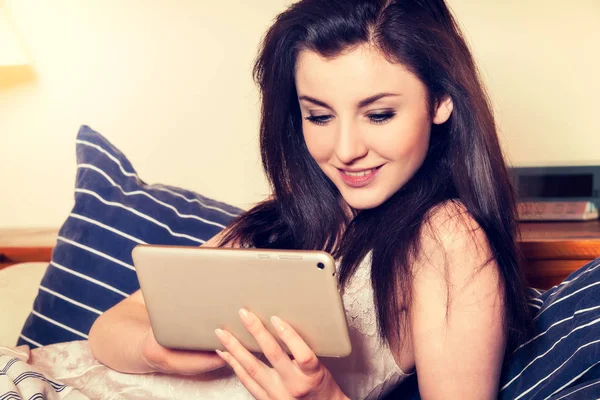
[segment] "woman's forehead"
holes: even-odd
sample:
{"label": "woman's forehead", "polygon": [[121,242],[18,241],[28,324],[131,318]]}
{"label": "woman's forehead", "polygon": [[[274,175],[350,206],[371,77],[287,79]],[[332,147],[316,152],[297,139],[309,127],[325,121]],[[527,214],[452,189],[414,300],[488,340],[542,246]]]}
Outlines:
{"label": "woman's forehead", "polygon": [[311,50],[304,50],[300,52],[297,58],[295,73],[295,79],[299,97],[304,95],[319,97],[324,95],[349,99],[347,97],[365,98],[373,93],[384,92],[395,92],[420,94],[423,90],[421,81],[404,66],[398,63],[391,63],[379,50],[367,45],[361,45],[345,51],[334,57],[324,57],[320,54]]}

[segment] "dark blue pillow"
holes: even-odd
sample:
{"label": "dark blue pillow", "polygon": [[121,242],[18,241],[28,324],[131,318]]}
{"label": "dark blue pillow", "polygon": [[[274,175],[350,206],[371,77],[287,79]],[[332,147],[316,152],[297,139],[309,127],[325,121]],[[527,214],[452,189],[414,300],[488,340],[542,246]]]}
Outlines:
{"label": "dark blue pillow", "polygon": [[43,278],[31,313],[25,322],[18,344],[38,346],[61,342],[86,339],[92,324],[99,315],[138,289],[139,285],[131,257],[132,248],[140,243],[198,246],[222,230],[242,210],[179,188],[162,185],[148,185],[140,179],[125,155],[107,141],[104,137],[87,126],[82,126],[77,137],[77,171],[74,208],[61,228],[50,264]]}

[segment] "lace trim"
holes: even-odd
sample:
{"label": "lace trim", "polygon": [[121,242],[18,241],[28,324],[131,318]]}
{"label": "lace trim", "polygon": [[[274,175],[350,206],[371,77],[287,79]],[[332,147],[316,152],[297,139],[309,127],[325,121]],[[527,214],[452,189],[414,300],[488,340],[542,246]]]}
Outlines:
{"label": "lace trim", "polygon": [[368,253],[364,260],[360,264],[352,277],[344,289],[343,298],[348,323],[364,335],[372,337],[377,334],[377,322],[374,310],[375,310],[374,295],[371,283],[370,269],[371,261],[371,253]]}
{"label": "lace trim", "polygon": [[[355,329],[363,335],[369,338],[367,340],[374,344],[373,349],[374,353],[372,358],[378,358],[391,366],[393,371],[385,380],[396,374],[403,378],[414,374],[414,371],[410,373],[404,372],[397,364],[391,350],[386,343],[382,342],[377,336],[377,320],[375,309],[374,293],[371,282],[372,253],[370,251],[361,262],[356,271],[344,289],[343,299],[348,325]],[[337,264],[339,270],[340,263]]]}

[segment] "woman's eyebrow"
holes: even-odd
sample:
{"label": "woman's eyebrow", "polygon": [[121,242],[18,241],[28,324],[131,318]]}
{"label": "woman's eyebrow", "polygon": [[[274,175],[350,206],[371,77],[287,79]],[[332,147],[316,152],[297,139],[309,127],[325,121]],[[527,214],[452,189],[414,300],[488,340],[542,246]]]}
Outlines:
{"label": "woman's eyebrow", "polygon": [[400,96],[400,94],[392,93],[380,93],[375,95],[374,95],[360,101],[358,105],[358,108],[362,108],[369,105],[382,98],[387,97],[391,97]]}
{"label": "woman's eyebrow", "polygon": [[[362,100],[358,103],[358,108],[362,108],[367,106],[373,103],[382,98],[387,97],[391,97],[400,96],[400,94],[394,93],[380,93],[369,97]],[[312,97],[303,95],[299,97],[299,100],[304,100],[319,106],[332,110],[334,109],[325,102]]]}
{"label": "woman's eyebrow", "polygon": [[299,97],[299,100],[304,100],[319,106],[333,110],[333,108],[326,103],[322,101],[309,96],[303,96]]}

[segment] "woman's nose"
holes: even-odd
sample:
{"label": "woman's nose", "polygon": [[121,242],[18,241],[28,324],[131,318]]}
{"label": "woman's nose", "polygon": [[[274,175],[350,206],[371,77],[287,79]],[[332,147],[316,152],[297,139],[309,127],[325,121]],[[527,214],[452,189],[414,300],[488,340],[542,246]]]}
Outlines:
{"label": "woman's nose", "polygon": [[367,154],[368,149],[362,138],[359,130],[355,124],[349,123],[345,124],[341,124],[337,134],[335,149],[336,156],[343,164],[352,164],[352,162],[363,157]]}

